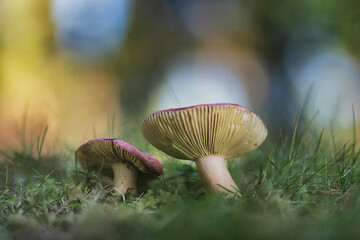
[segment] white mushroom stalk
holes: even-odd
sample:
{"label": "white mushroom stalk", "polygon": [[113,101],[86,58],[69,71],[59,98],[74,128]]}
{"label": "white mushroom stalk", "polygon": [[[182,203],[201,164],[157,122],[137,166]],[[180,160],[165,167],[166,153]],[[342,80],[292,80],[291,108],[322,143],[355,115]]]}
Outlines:
{"label": "white mushroom stalk", "polygon": [[201,158],[200,158],[195,161],[197,166],[199,176],[207,193],[212,193],[221,192],[228,193],[232,193],[240,192],[237,186],[233,180],[228,170],[224,156],[206,156]]}
{"label": "white mushroom stalk", "polygon": [[133,164],[129,163],[118,162],[111,165],[114,175],[114,187],[116,191],[115,193],[118,194],[128,195],[135,196],[138,194],[137,183],[137,179],[139,171]]}
{"label": "white mushroom stalk", "polygon": [[141,129],[144,137],[158,149],[171,156],[180,159],[195,161],[197,166],[199,175],[204,185],[205,190],[209,193],[223,192],[228,193],[239,191],[227,168],[225,159],[233,159],[252,151],[258,147],[265,139],[267,135],[267,130],[260,118],[248,109],[236,104],[221,103],[219,104],[206,104],[187,107],[163,110],[152,113],[144,119],[141,125]]}

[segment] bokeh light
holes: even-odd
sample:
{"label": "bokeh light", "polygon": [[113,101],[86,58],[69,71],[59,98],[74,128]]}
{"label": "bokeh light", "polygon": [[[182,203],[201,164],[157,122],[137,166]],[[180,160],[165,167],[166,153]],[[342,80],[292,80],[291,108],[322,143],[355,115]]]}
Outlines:
{"label": "bokeh light", "polygon": [[360,97],[358,93],[360,92],[360,81],[359,83],[360,69],[358,63],[347,52],[341,45],[338,39],[321,31],[310,31],[310,36],[305,34],[300,37],[292,38],[288,47],[285,64],[285,68],[289,76],[293,86],[295,98],[299,105],[306,108],[307,114],[313,116],[317,113],[315,120],[318,124],[323,125],[335,124],[338,127],[349,127],[353,125],[353,106],[356,113],[360,110]]}
{"label": "bokeh light", "polygon": [[215,0],[206,1],[200,0],[163,0],[165,11],[174,24],[186,30],[191,35],[197,39],[204,41],[208,41],[215,38],[224,37],[234,34],[242,24],[247,23],[247,18],[248,16],[243,1],[231,0],[227,1]]}
{"label": "bokeh light", "polygon": [[123,41],[127,32],[129,20],[131,13],[131,8],[132,2],[128,0],[52,0],[52,15],[55,25],[56,40],[57,44],[61,49],[78,57],[89,59],[105,58],[107,56],[113,54]]}
{"label": "bokeh light", "polygon": [[162,109],[174,107],[181,107],[203,103],[207,103],[226,102],[235,103],[251,108],[258,107],[266,97],[269,83],[264,68],[251,51],[234,48],[217,44],[216,47],[210,45],[184,55],[180,56],[171,62],[164,77],[164,81],[161,88],[155,90],[153,98],[157,100],[157,104],[153,107]]}
{"label": "bokeh light", "polygon": [[78,144],[87,139],[93,138],[96,134],[103,135],[110,135],[108,128],[110,120],[116,115],[119,122],[119,106],[117,98],[117,90],[114,86],[113,76],[100,67],[93,66],[75,65],[70,61],[65,60],[52,46],[52,28],[49,10],[50,6],[44,5],[42,1],[26,2],[18,1],[4,1],[2,7],[7,10],[0,16],[2,20],[0,57],[1,61],[0,110],[0,145],[20,148],[24,142],[29,142],[33,145],[47,126],[48,128],[45,149],[54,149],[53,145],[72,144]]}
{"label": "bokeh light", "polygon": [[174,106],[184,106],[195,105],[199,103],[207,103],[226,102],[242,104],[245,106],[249,106],[247,94],[243,84],[241,81],[241,76],[237,76],[235,72],[227,66],[225,66],[219,61],[213,61],[209,60],[204,62],[194,63],[193,60],[188,60],[186,57],[178,63],[176,63],[174,69],[170,69],[166,76],[166,83],[162,90],[159,101],[159,108],[161,109],[170,108]]}
{"label": "bokeh light", "polygon": [[311,118],[318,110],[317,125],[325,125],[331,122],[341,128],[352,128],[352,105],[358,122],[359,116],[359,54],[356,42],[359,34],[350,34],[352,29],[357,29],[359,23],[349,20],[357,16],[352,10],[351,4],[340,4],[333,1],[318,1],[276,2],[233,0],[224,2],[219,0],[201,1],[160,0],[155,3],[121,0],[76,0],[24,1],[2,0],[0,7],[0,143],[18,147],[20,141],[34,139],[48,126],[48,140],[53,143],[65,142],[73,146],[92,138],[118,136],[126,138],[128,133],[139,134],[138,124],[148,113],[159,109],[214,102],[233,102],[250,108],[261,116],[273,133],[283,132],[291,134],[298,106],[302,110],[301,114]]}

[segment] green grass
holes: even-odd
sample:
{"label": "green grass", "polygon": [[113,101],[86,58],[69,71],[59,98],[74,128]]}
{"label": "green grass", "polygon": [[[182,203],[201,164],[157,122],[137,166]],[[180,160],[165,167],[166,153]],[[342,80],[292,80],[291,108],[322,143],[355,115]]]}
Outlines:
{"label": "green grass", "polygon": [[355,145],[355,140],[337,140],[338,132],[331,129],[324,129],[318,132],[309,127],[295,125],[292,136],[271,134],[261,148],[246,156],[229,162],[229,169],[243,196],[239,197],[212,196],[205,194],[196,172],[196,167],[192,163],[176,160],[166,156],[141,140],[136,144],[155,154],[163,161],[165,172],[164,176],[142,187],[143,193],[139,198],[124,199],[113,194],[110,180],[77,167],[75,163],[73,150],[48,156],[42,154],[42,148],[47,130],[35,141],[34,152],[27,150],[18,151],[4,150],[1,154],[4,160],[0,167],[0,239],[168,239],[326,239],[360,239],[360,170],[359,165],[360,151]]}

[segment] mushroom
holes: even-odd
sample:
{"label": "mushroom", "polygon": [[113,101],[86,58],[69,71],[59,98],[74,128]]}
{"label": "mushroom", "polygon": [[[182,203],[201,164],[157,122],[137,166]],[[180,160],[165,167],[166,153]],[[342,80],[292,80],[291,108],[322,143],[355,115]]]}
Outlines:
{"label": "mushroom", "polygon": [[257,148],[265,139],[267,135],[267,130],[260,118],[254,113],[246,108],[237,104],[221,103],[216,104],[205,104],[192,106],[181,108],[173,108],[165,110],[157,111],[147,116],[141,123],[141,130],[145,138],[158,149],[171,156],[180,159],[195,161],[198,169],[199,176],[203,183],[205,190],[209,193],[223,192],[227,193],[235,191],[239,191],[228,170],[226,164],[226,159],[232,159],[245,154]]}
{"label": "mushroom", "polygon": [[100,170],[106,173],[113,171],[114,181],[114,187],[122,194],[129,194],[133,196],[137,195],[137,180],[139,171],[148,174],[158,176],[162,175],[163,171],[162,165],[156,157],[149,153],[141,151],[130,144],[118,139],[106,138],[100,138],[91,140],[81,145],[76,151],[75,155],[77,160],[84,168]]}

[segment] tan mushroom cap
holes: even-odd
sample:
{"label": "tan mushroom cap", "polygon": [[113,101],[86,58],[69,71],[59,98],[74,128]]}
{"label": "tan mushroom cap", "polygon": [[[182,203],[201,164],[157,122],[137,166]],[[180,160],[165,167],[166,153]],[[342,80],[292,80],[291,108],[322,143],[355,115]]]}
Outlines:
{"label": "tan mushroom cap", "polygon": [[162,164],[154,156],[149,153],[143,152],[139,150],[130,144],[125,142],[118,139],[104,138],[90,140],[83,144],[77,149],[75,154],[77,160],[83,167],[91,169],[97,169],[104,168],[106,171],[113,163],[120,162],[126,163],[127,162],[132,163],[136,167],[143,173],[148,173],[159,176],[162,175],[163,171]]}
{"label": "tan mushroom cap", "polygon": [[221,103],[223,104],[209,104],[197,105],[184,108],[177,108],[158,111],[151,114],[144,119],[141,125],[141,130],[145,138],[158,149],[171,156],[180,159],[195,160],[205,156],[216,155],[223,156],[227,159],[235,158],[245,154],[257,148],[265,139],[267,135],[267,130],[262,121],[256,114],[246,108],[236,104]]}

